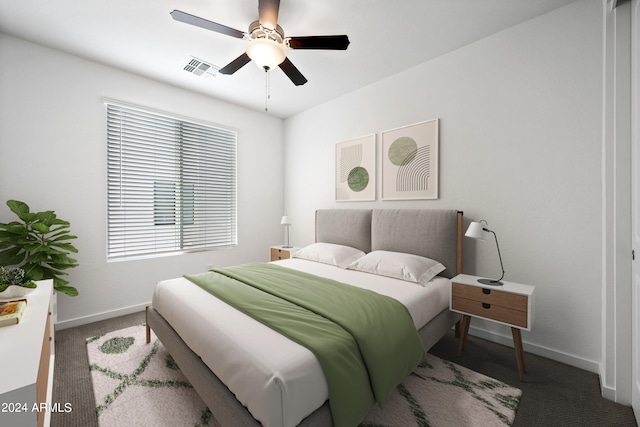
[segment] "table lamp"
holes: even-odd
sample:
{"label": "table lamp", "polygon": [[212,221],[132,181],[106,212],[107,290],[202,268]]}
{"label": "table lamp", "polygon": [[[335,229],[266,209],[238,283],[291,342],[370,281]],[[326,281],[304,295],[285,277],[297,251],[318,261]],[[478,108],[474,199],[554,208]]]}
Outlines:
{"label": "table lamp", "polygon": [[500,281],[503,279],[505,273],[502,261],[499,247],[497,237],[495,232],[485,227],[489,224],[484,219],[479,222],[471,222],[465,234],[466,238],[467,237],[484,241],[485,240],[485,233],[489,232],[493,233],[495,240],[500,262],[502,273],[501,277],[498,279],[478,279],[478,282],[487,285],[496,286],[500,286],[504,284]]}
{"label": "table lamp", "polygon": [[287,234],[286,243],[283,247],[284,248],[291,248],[289,240],[289,228],[292,223],[291,218],[286,215],[282,217],[281,221],[281,225],[285,226]]}

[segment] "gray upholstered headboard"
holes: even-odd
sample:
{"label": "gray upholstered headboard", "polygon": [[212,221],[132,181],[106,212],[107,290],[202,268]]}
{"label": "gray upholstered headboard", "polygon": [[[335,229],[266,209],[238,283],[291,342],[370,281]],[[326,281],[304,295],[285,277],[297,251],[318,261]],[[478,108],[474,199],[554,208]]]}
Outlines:
{"label": "gray upholstered headboard", "polygon": [[462,211],[434,209],[430,210],[407,209],[371,210],[347,209],[328,210],[316,210],[316,242],[332,243],[355,247],[363,251],[382,250],[415,254],[437,260],[447,267],[440,275],[450,278],[462,272]]}
{"label": "gray upholstered headboard", "polygon": [[331,243],[354,247],[361,250],[366,253],[371,252],[371,228],[372,210],[342,209],[331,209],[329,210],[320,210],[316,211],[316,242],[320,242]]}

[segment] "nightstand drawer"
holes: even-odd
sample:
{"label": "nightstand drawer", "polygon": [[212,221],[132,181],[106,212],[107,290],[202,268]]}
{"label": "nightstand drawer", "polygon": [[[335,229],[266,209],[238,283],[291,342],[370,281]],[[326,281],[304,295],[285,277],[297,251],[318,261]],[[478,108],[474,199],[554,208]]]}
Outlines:
{"label": "nightstand drawer", "polygon": [[520,295],[501,291],[497,289],[490,289],[456,283],[452,283],[452,299],[462,298],[498,306],[507,307],[512,310],[524,312],[525,319],[528,305],[528,297],[524,295]]}
{"label": "nightstand drawer", "polygon": [[493,289],[457,283],[453,282],[451,290],[451,308],[454,310],[502,322],[511,325],[528,329],[528,297],[525,295],[521,295],[503,291],[498,289]]}
{"label": "nightstand drawer", "polygon": [[271,261],[281,260],[290,258],[291,252],[290,250],[286,250],[275,248],[271,248],[271,255],[270,257]]}
{"label": "nightstand drawer", "polygon": [[519,327],[528,328],[527,321],[527,312],[525,306],[525,311],[516,310],[499,305],[460,297],[452,296],[451,303],[452,310],[458,311],[498,321]]}

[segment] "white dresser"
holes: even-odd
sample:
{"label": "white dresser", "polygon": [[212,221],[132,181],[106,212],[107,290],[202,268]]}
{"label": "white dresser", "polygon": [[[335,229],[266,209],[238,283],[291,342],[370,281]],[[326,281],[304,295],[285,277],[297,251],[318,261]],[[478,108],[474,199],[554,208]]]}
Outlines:
{"label": "white dresser", "polygon": [[22,427],[49,426],[52,397],[52,386],[54,359],[54,327],[56,315],[56,298],[53,292],[53,281],[50,279],[36,282],[38,286],[31,294],[27,295],[27,306],[19,324],[0,327],[0,402],[0,425]]}

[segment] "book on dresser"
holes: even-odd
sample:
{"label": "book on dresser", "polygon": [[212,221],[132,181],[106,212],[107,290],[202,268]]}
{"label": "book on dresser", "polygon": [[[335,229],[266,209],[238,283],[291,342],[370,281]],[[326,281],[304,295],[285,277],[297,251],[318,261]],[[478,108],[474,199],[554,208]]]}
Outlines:
{"label": "book on dresser", "polygon": [[2,326],[11,325],[19,323],[22,317],[27,304],[27,299],[18,299],[20,300],[15,300],[3,302],[0,302],[0,327]]}

